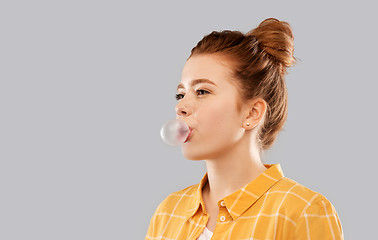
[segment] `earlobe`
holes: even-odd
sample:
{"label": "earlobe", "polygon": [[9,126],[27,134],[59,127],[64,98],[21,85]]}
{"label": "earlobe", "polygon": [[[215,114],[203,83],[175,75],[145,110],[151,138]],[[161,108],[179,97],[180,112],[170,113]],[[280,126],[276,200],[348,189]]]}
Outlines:
{"label": "earlobe", "polygon": [[[245,123],[246,129],[252,129],[256,127],[264,116],[266,111],[266,103],[263,99],[259,98],[258,99],[254,99],[249,106],[249,110],[247,116],[245,120]],[[251,124],[255,124],[251,127],[250,126]]]}
{"label": "earlobe", "polygon": [[[248,121],[245,125],[247,126],[248,129],[250,125],[250,124]],[[253,126],[252,125],[251,129],[255,128],[257,125],[257,124]]]}

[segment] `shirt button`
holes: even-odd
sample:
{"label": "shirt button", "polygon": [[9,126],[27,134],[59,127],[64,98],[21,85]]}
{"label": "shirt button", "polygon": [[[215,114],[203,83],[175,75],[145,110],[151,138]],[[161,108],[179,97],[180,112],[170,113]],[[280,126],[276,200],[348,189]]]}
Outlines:
{"label": "shirt button", "polygon": [[221,222],[224,222],[226,218],[224,217],[226,216],[221,216],[220,219]]}
{"label": "shirt button", "polygon": [[224,201],[222,201],[221,200],[220,205],[224,207],[225,206],[226,206]]}

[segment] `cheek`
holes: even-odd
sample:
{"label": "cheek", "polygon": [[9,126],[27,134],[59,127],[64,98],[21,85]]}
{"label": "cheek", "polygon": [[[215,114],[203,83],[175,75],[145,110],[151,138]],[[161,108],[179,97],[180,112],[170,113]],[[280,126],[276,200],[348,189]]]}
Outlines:
{"label": "cheek", "polygon": [[185,158],[193,160],[201,160],[215,157],[225,149],[240,139],[240,126],[238,126],[237,114],[234,106],[232,106],[230,102],[216,102],[200,108],[202,109],[197,109],[195,118],[197,130],[196,135],[190,143],[183,146],[182,150]]}
{"label": "cheek", "polygon": [[232,103],[224,101],[226,102],[218,102],[215,104],[210,104],[203,108],[198,113],[198,120],[202,130],[207,133],[211,132],[212,136],[217,136],[221,135],[227,132],[227,130],[232,130],[236,126],[237,122],[235,110],[234,104],[233,106]]}

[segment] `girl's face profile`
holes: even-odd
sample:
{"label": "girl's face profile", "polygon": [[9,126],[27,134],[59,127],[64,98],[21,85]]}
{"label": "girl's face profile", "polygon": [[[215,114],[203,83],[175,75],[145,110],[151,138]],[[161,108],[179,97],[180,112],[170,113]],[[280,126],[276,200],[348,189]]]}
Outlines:
{"label": "girl's face profile", "polygon": [[208,55],[197,55],[190,57],[183,68],[181,81],[178,88],[176,97],[178,101],[176,108],[176,118],[184,120],[193,131],[188,141],[182,145],[182,150],[184,155],[187,159],[198,160],[213,159],[223,155],[241,139],[245,130],[243,127],[243,116],[237,110],[237,101],[240,97],[237,88],[232,82],[232,73],[225,58],[217,55],[206,54]]}

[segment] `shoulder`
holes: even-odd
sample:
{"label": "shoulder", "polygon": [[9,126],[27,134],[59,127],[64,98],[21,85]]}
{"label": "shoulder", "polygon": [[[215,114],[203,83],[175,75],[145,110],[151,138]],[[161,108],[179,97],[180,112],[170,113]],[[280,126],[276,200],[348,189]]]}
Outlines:
{"label": "shoulder", "polygon": [[191,201],[196,197],[196,192],[199,186],[199,184],[195,184],[187,187],[183,189],[170,193],[158,206],[156,210],[155,214],[162,213],[172,213],[177,209],[178,211],[183,210],[186,208],[184,207],[178,207],[181,206],[188,206]]}
{"label": "shoulder", "polygon": [[196,184],[170,194],[159,204],[154,213],[151,219],[147,234],[145,239],[160,239],[161,235],[166,229],[169,222],[174,229],[181,224],[183,219],[186,219],[187,212],[191,208],[193,200],[196,196],[196,191],[198,188],[199,184]]}
{"label": "shoulder", "polygon": [[276,183],[269,191],[271,192],[276,191],[283,191],[281,192],[286,193],[289,195],[293,195],[300,199],[304,202],[308,204],[317,200],[318,199],[326,199],[326,197],[320,193],[309,188],[297,182],[296,181],[286,177],[284,177]]}
{"label": "shoulder", "polygon": [[340,220],[335,208],[329,200],[322,194],[306,187],[289,178],[283,178],[267,192],[273,196],[275,191],[282,194],[278,196],[279,203],[280,201],[279,213],[284,215],[294,223],[295,227],[295,239],[343,239],[343,232]]}
{"label": "shoulder", "polygon": [[267,193],[268,197],[277,204],[279,209],[287,214],[291,215],[294,219],[298,219],[309,210],[317,211],[316,210],[320,211],[325,208],[334,210],[334,208],[330,201],[322,194],[311,189],[289,178],[284,177],[275,184]]}

